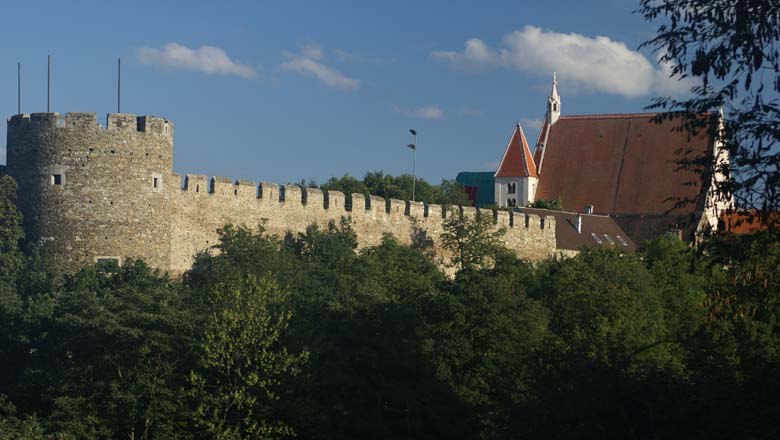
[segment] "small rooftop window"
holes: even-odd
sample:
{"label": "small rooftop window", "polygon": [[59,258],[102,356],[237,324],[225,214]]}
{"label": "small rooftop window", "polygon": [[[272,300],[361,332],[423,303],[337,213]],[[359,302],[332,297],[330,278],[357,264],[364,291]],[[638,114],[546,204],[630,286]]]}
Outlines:
{"label": "small rooftop window", "polygon": [[620,236],[619,235],[615,237],[618,239],[618,240],[622,245],[627,247],[628,245],[626,241]]}
{"label": "small rooftop window", "polygon": [[604,234],[605,239],[609,242],[609,243],[614,245],[615,244],[614,242],[608,234]]}
{"label": "small rooftop window", "polygon": [[594,233],[591,233],[591,234],[593,238],[598,244],[602,244],[602,240]]}

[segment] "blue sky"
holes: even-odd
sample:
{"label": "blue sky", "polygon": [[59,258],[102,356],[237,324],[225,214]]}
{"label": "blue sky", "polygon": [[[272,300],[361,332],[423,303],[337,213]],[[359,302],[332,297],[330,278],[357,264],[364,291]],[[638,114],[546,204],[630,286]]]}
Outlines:
{"label": "blue sky", "polygon": [[[492,170],[500,159],[515,122],[521,121],[532,144],[543,115],[553,69],[558,72],[563,114],[638,112],[656,95],[681,93],[685,86],[669,80],[648,51],[636,51],[640,43],[653,35],[654,27],[632,13],[638,2],[625,0],[534,2],[516,1],[323,1],[121,2],[53,1],[5,3],[0,36],[0,113],[6,118],[16,113],[16,62],[23,64],[23,112],[45,111],[46,54],[53,56],[52,111],[95,111],[101,121],[116,108],[116,57],[123,58],[123,112],[164,116],[175,122],[175,171],[182,173],[198,173],[283,183],[349,173],[358,176],[375,169],[395,174],[411,171],[409,127],[419,131],[417,174],[432,181],[453,177],[460,171]],[[4,162],[5,128],[0,128],[0,162]]]}

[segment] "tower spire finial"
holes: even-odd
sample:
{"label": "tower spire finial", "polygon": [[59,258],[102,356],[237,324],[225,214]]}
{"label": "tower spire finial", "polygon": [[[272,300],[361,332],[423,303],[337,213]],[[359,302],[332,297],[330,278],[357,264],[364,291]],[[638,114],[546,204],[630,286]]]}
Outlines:
{"label": "tower spire finial", "polygon": [[557,73],[553,71],[553,76],[552,87],[550,95],[548,98],[547,119],[548,124],[552,125],[557,121],[560,115],[561,109],[561,100],[557,90]]}

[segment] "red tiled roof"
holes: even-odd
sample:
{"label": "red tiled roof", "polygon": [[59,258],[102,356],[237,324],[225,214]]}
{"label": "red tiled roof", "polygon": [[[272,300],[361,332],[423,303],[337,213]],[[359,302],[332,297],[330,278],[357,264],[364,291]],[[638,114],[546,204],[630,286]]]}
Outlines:
{"label": "red tiled roof", "polygon": [[545,115],[545,118],[542,124],[538,135],[537,140],[533,154],[533,160],[538,172],[541,172],[540,163],[541,159],[542,145],[547,129],[547,115]]}
{"label": "red tiled roof", "polygon": [[[719,223],[719,229],[738,235],[747,234],[769,229],[768,223],[764,217],[763,213],[754,209],[735,212],[725,213],[720,216]],[[769,220],[775,220],[780,219],[780,213],[776,212],[773,214],[768,214]]]}
{"label": "red tiled roof", "polygon": [[494,177],[538,177],[535,164],[522,129],[518,122],[513,132],[502,159],[496,172]]}
{"label": "red tiled roof", "polygon": [[565,208],[576,211],[587,205],[594,205],[594,212],[616,214],[686,214],[701,208],[692,203],[675,208],[677,201],[685,199],[703,203],[702,177],[690,170],[677,170],[679,160],[699,156],[711,156],[712,141],[704,129],[691,139],[685,131],[674,131],[680,124],[675,120],[666,120],[659,124],[652,121],[655,114],[622,114],[614,115],[561,116],[551,127],[545,150],[544,163],[535,199],[561,199]]}
{"label": "red tiled roof", "polygon": [[556,249],[578,250],[584,247],[612,246],[627,251],[636,251],[638,247],[632,239],[618,224],[614,219],[608,216],[580,214],[581,224],[581,231],[577,231],[576,223],[577,213],[530,208],[519,208],[520,212],[542,216],[553,216],[556,221]]}

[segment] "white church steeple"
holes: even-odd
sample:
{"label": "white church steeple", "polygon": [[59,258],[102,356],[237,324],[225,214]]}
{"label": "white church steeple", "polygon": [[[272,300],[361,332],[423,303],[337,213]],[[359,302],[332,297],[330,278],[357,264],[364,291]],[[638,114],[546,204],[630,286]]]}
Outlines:
{"label": "white church steeple", "polygon": [[547,123],[551,125],[558,121],[561,111],[561,101],[557,91],[557,76],[555,72],[553,74],[553,80],[551,93],[548,98],[547,119]]}

